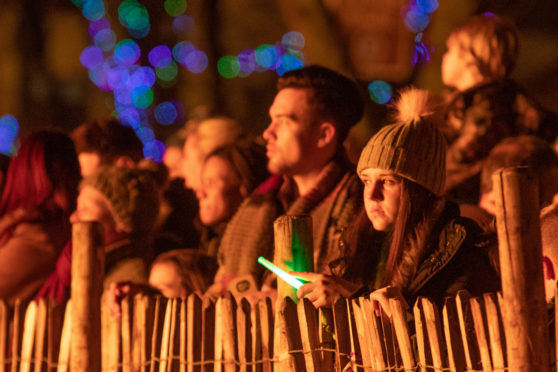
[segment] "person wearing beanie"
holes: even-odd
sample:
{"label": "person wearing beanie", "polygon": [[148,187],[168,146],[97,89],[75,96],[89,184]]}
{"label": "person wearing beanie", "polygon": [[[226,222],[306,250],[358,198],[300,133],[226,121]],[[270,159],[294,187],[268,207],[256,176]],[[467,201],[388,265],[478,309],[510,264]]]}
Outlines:
{"label": "person wearing beanie", "polygon": [[444,297],[456,294],[458,290],[467,289],[474,295],[499,289],[499,281],[491,267],[483,245],[486,240],[480,228],[471,220],[460,217],[457,205],[447,201],[441,196],[444,192],[446,143],[442,134],[436,128],[434,110],[430,107],[428,92],[411,88],[403,91],[396,105],[397,115],[394,123],[383,128],[371,138],[362,151],[357,167],[357,172],[364,185],[364,212],[352,231],[347,231],[344,247],[345,255],[336,262],[336,276],[296,273],[300,278],[313,281],[300,287],[297,295],[308,298],[317,306],[329,306],[340,296],[347,297],[369,293],[383,306],[389,296],[402,294],[410,305],[418,295],[427,297],[442,305]]}
{"label": "person wearing beanie", "polygon": [[[153,172],[149,170],[113,166],[102,168],[98,172],[86,177],[82,181],[77,201],[77,208],[70,218],[70,222],[95,221],[100,223],[103,229],[105,258],[105,265],[103,286],[106,291],[111,283],[129,281],[139,283],[147,283],[147,267],[152,257],[150,244],[151,236],[159,208],[159,193]],[[72,246],[71,240],[59,256],[56,268],[38,294],[36,298],[51,298],[61,303],[68,297],[71,272]]]}

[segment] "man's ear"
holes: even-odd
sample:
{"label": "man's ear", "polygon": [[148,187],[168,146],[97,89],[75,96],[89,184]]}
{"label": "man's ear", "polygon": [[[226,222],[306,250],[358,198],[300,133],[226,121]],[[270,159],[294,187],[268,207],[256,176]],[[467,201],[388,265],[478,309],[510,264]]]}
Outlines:
{"label": "man's ear", "polygon": [[317,144],[318,147],[321,148],[328,146],[333,143],[337,140],[336,136],[337,132],[336,128],[331,122],[322,122],[319,126],[319,132]]}
{"label": "man's ear", "polygon": [[115,162],[115,165],[119,167],[128,168],[135,168],[136,166],[136,164],[131,157],[124,155],[120,156],[119,156]]}

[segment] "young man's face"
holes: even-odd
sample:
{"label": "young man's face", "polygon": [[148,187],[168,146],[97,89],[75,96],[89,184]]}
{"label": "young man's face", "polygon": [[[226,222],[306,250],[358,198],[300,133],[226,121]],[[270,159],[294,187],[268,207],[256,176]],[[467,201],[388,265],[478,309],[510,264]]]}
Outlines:
{"label": "young man's face", "polygon": [[316,147],[318,132],[317,126],[313,126],[312,110],[308,103],[309,91],[305,89],[285,88],[278,92],[269,111],[271,122],[263,134],[266,145],[269,171],[274,174],[289,175],[295,175],[304,174],[312,165],[312,155]]}
{"label": "young man's face", "polygon": [[402,180],[398,175],[391,171],[377,168],[368,168],[361,171],[359,176],[364,184],[364,192],[363,196],[366,213],[375,230],[380,231],[392,231],[398,214],[401,196]]}

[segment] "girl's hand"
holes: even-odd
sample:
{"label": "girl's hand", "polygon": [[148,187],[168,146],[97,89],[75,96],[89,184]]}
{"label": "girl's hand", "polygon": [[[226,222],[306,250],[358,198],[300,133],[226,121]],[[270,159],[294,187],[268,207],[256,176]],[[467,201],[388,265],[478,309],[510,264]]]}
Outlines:
{"label": "girl's hand", "polygon": [[300,299],[305,298],[309,299],[316,308],[323,307],[330,307],[340,298],[348,298],[361,287],[356,284],[340,278],[324,274],[305,272],[291,272],[290,274],[298,278],[309,282],[302,285],[298,290],[297,295]]}

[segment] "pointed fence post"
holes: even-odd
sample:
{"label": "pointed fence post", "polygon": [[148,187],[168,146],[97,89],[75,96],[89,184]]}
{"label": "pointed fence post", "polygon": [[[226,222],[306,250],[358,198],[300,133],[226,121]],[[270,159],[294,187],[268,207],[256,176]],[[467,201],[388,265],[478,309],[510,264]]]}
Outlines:
{"label": "pointed fence post", "polygon": [[549,371],[548,332],[546,322],[547,318],[542,267],[542,256],[539,214],[540,210],[538,184],[536,177],[526,168],[506,168],[493,175],[493,180],[496,204],[496,218],[498,234],[500,265],[502,283],[503,303],[502,314],[507,346],[508,366],[509,371]]}
{"label": "pointed fence post", "polygon": [[103,239],[102,228],[100,224],[95,222],[81,222],[73,225],[72,236],[72,276],[71,287],[72,309],[71,347],[70,372],[97,372],[101,370],[101,322],[100,307],[104,270],[104,253],[102,243]]}

